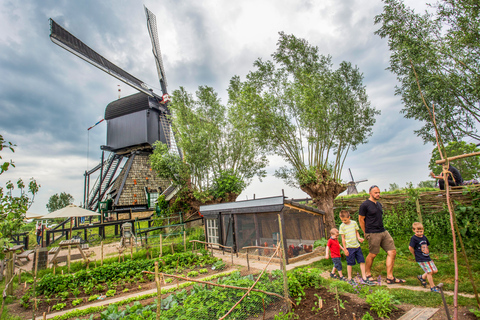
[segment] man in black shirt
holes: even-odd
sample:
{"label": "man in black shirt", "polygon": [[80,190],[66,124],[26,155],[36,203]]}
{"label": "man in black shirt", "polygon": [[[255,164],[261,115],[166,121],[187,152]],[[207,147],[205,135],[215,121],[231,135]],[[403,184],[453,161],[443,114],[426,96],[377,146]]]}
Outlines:
{"label": "man in black shirt", "polygon": [[386,266],[387,276],[387,284],[404,283],[406,281],[402,279],[398,279],[393,276],[393,270],[396,253],[395,243],[393,239],[383,226],[383,211],[381,203],[377,201],[380,199],[380,190],[378,186],[374,185],[369,190],[370,197],[361,204],[359,210],[359,223],[369,244],[369,253],[366,259],[366,271],[367,279],[371,281],[375,281],[371,274],[371,268],[374,260],[381,248],[387,252]]}
{"label": "man in black shirt", "polygon": [[[452,175],[448,174],[448,179],[447,179],[449,187],[450,186],[458,186],[462,185],[463,181],[463,179],[458,169],[451,165],[449,165],[448,171],[450,171]],[[431,178],[439,179],[439,182],[438,180],[440,190],[445,190],[445,182],[443,179],[443,174],[436,176],[433,172],[433,171],[429,174],[433,177]]]}

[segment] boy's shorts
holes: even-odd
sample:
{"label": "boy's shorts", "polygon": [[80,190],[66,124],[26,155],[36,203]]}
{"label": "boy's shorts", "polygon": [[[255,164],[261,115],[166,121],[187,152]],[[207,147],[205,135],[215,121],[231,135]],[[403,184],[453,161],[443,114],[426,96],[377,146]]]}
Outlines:
{"label": "boy's shorts", "polygon": [[388,231],[383,231],[385,232],[377,233],[368,233],[364,236],[368,242],[369,248],[369,253],[375,254],[376,256],[379,252],[381,248],[385,250],[387,252],[392,250],[396,250],[393,238],[391,236]]}
{"label": "boy's shorts", "polygon": [[342,267],[341,258],[332,258],[332,259],[334,266],[337,270],[338,271],[342,271]]}
{"label": "boy's shorts", "polygon": [[349,266],[352,266],[356,264],[356,262],[360,263],[358,264],[365,263],[365,260],[362,251],[360,247],[356,247],[358,248],[347,248],[349,254],[346,258],[348,267]]}
{"label": "boy's shorts", "polygon": [[436,266],[433,261],[432,259],[431,261],[425,262],[418,262],[418,263],[425,273],[429,273],[438,271]]}

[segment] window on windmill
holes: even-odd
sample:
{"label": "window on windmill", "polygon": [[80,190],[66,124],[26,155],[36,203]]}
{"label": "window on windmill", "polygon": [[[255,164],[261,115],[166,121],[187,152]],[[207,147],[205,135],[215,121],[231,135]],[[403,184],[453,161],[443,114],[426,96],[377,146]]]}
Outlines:
{"label": "window on windmill", "polygon": [[155,208],[159,194],[158,192],[151,192],[149,193],[148,194],[149,204],[149,208]]}

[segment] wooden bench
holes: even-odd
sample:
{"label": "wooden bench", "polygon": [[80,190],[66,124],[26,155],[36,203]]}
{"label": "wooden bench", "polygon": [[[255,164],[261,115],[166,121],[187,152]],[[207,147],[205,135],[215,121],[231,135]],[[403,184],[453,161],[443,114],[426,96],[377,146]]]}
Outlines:
{"label": "wooden bench", "polygon": [[57,253],[60,249],[60,247],[53,247],[49,250],[48,254],[53,254]]}
{"label": "wooden bench", "polygon": [[27,259],[25,260],[30,261],[30,258],[27,256],[34,252],[34,250],[27,250],[23,252],[16,255],[16,258],[23,259]]}

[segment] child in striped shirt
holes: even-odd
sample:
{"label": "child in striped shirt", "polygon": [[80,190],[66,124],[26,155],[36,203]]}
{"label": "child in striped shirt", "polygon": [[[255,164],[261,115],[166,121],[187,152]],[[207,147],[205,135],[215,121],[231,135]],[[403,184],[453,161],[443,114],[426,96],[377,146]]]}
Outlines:
{"label": "child in striped shirt", "polygon": [[355,282],[352,278],[352,269],[354,265],[358,262],[359,263],[362,276],[363,283],[370,285],[375,285],[375,283],[367,279],[365,269],[365,260],[362,251],[359,244],[365,240],[359,236],[359,227],[356,221],[350,219],[350,214],[347,210],[342,210],[339,215],[342,222],[339,229],[339,233],[342,237],[342,243],[344,247],[348,250],[347,261],[347,266],[348,282],[354,286]]}

